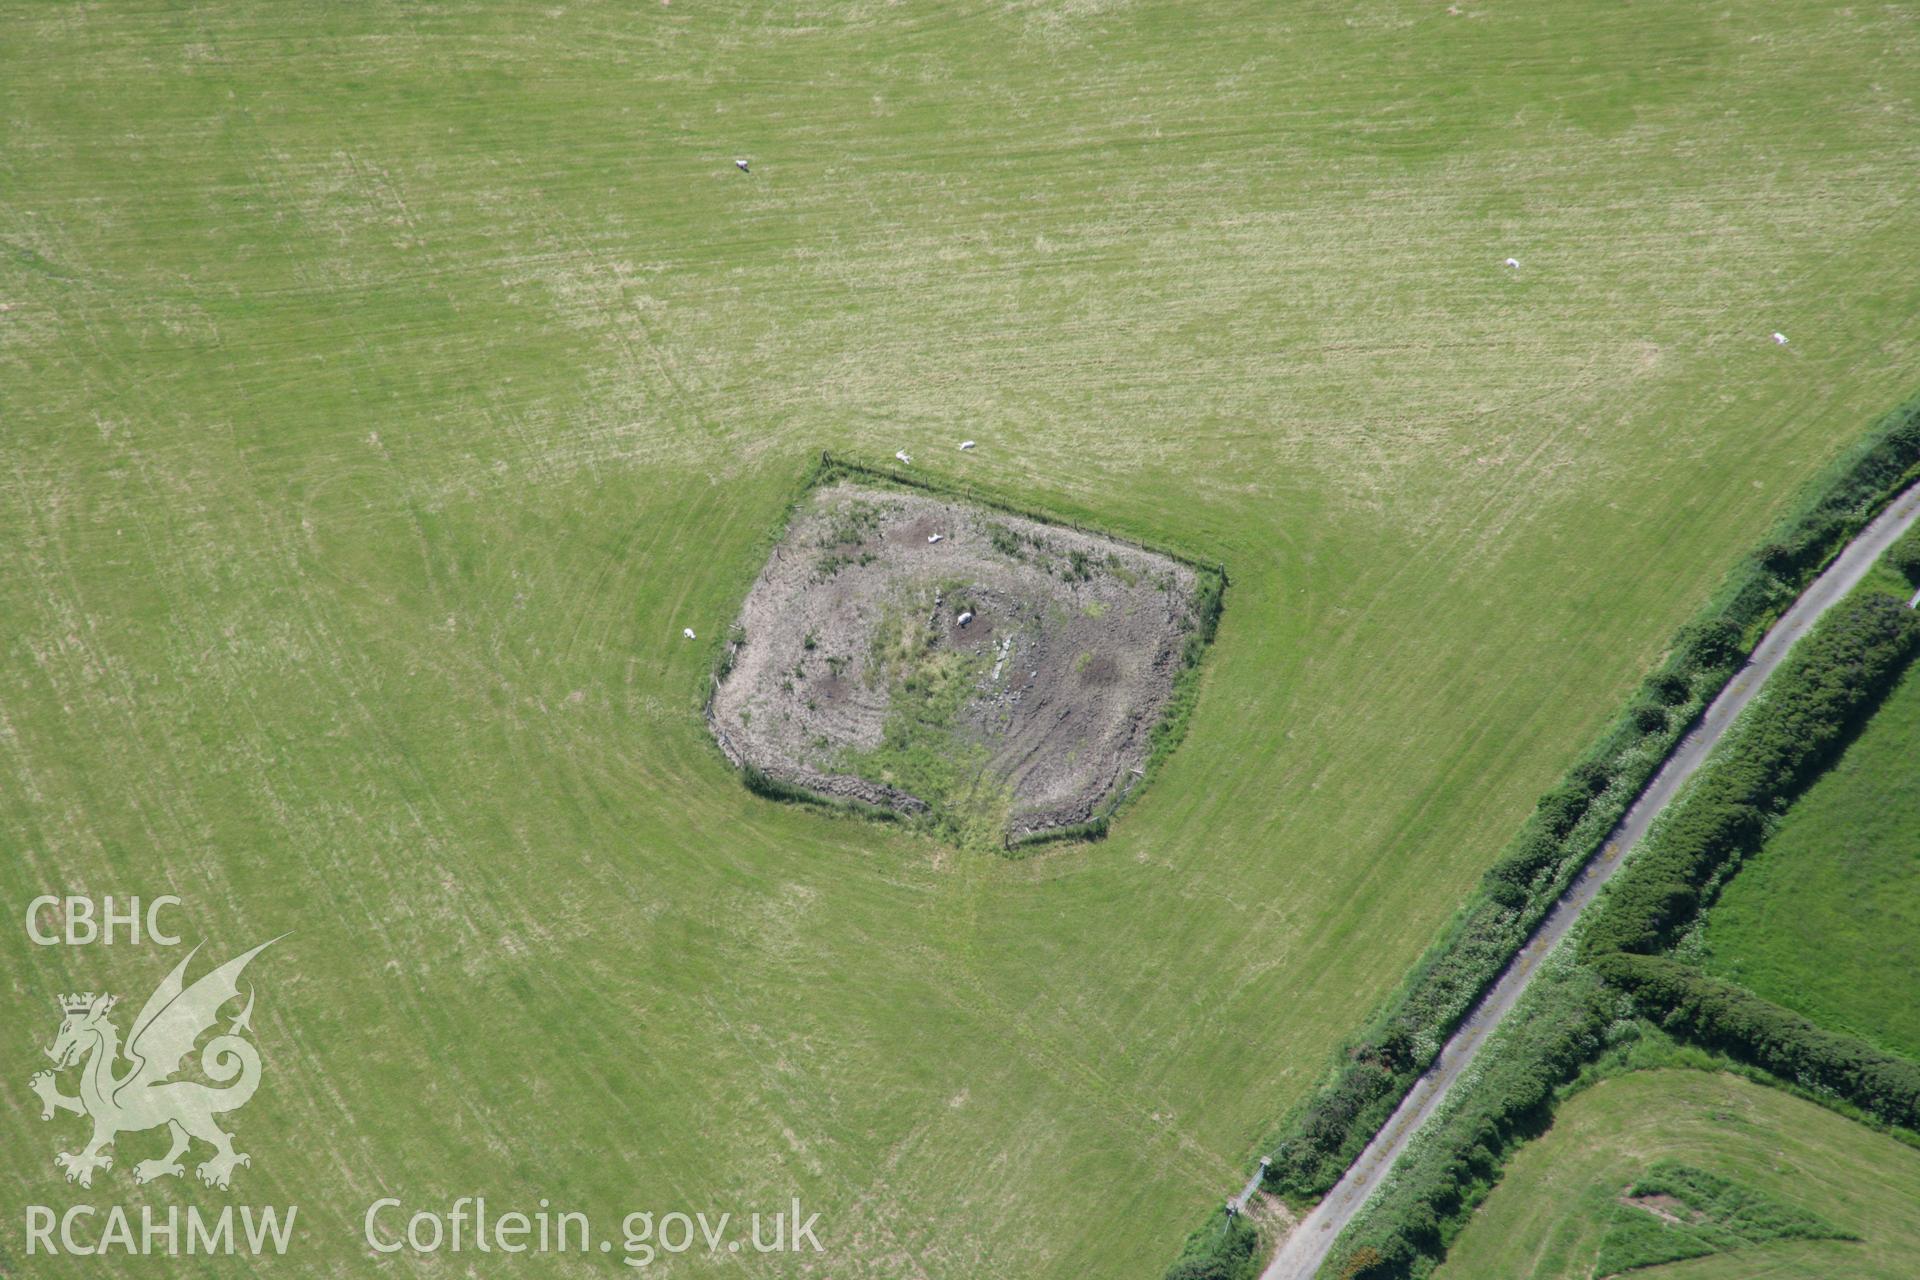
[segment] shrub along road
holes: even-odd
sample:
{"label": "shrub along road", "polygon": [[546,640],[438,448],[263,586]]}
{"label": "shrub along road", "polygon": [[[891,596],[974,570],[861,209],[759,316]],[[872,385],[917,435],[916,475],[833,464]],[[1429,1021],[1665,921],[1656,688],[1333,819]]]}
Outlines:
{"label": "shrub along road", "polygon": [[1642,837],[1785,658],[1792,645],[1832,606],[1858,585],[1879,558],[1920,516],[1920,483],[1907,488],[1855,538],[1776,623],[1662,767],[1493,987],[1484,995],[1376,1137],[1321,1202],[1287,1236],[1261,1280],[1311,1280],[1339,1236],[1391,1170],[1411,1139],[1435,1112],[1455,1082],[1473,1062],[1487,1038],[1519,1001],[1540,962],[1557,944]]}

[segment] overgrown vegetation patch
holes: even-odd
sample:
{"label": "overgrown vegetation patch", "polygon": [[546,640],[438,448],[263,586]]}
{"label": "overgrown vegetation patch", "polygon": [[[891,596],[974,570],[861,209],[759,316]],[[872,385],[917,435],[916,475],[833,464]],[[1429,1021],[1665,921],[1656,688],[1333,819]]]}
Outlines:
{"label": "overgrown vegetation patch", "polygon": [[1218,613],[1222,582],[1218,572],[1098,534],[832,467],[797,505],[743,607],[709,710],[709,723],[724,752],[769,794],[810,796],[860,804],[925,821],[963,843],[1013,843],[1041,836],[1095,831],[1180,736],[1196,695],[1195,674]]}
{"label": "overgrown vegetation patch", "polygon": [[1855,1238],[1817,1215],[1708,1172],[1674,1161],[1659,1161],[1624,1191],[1617,1204],[1594,1271],[1597,1278],[1779,1240]]}

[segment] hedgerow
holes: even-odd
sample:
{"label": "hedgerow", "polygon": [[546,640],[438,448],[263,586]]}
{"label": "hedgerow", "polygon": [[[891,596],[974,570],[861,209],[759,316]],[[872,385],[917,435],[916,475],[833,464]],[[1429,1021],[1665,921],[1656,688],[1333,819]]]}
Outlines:
{"label": "hedgerow", "polygon": [[1910,584],[1920,588],[1920,524],[1912,528],[1888,551],[1886,559],[1889,566],[1904,575]]}
{"label": "hedgerow", "polygon": [[1427,1275],[1436,1265],[1462,1222],[1497,1182],[1499,1172],[1515,1147],[1546,1129],[1561,1090],[1622,1026],[1623,1000],[1561,950],[1550,957],[1510,1018],[1397,1162],[1394,1170],[1341,1242],[1325,1272],[1349,1280],[1399,1280]]}
{"label": "hedgerow", "polygon": [[1807,487],[1807,495],[1757,551],[1740,561],[1697,618],[1678,630],[1664,662],[1646,680],[1608,730],[1539,805],[1451,924],[1384,1008],[1341,1054],[1326,1082],[1288,1117],[1268,1171],[1267,1188],[1302,1200],[1320,1196],[1336,1182],[1485,990],[1490,986],[1687,730],[1772,622],[1839,549],[1892,497],[1920,463],[1920,397],[1883,417],[1862,441]]}
{"label": "hedgerow", "polygon": [[[1892,1125],[1920,1124],[1920,1068],[1662,956],[1639,954],[1663,946],[1697,914],[1705,887],[1765,832],[1766,820],[1805,787],[1896,680],[1920,644],[1920,617],[1889,596],[1874,594],[1844,600],[1803,640],[1720,750],[1709,769],[1634,854],[1604,899],[1575,926],[1574,938],[1548,960],[1520,1005],[1398,1163],[1390,1179],[1343,1239],[1334,1273],[1346,1280],[1398,1280],[1429,1274],[1472,1208],[1492,1186],[1512,1146],[1544,1128],[1563,1085],[1575,1080],[1609,1036],[1632,1036],[1624,996],[1662,1027],[1822,1095],[1844,1099]],[[1570,829],[1597,778],[1578,771],[1536,811],[1540,832]]]}
{"label": "hedgerow", "polygon": [[1188,1236],[1179,1256],[1166,1273],[1165,1280],[1253,1280],[1259,1270],[1259,1234],[1244,1217],[1223,1215]]}
{"label": "hedgerow", "polygon": [[1574,872],[1587,861],[1652,774],[1685,724],[1697,715],[1704,693],[1691,690],[1714,687],[1725,677],[1688,669],[1684,656],[1661,671],[1687,682],[1690,697],[1670,723],[1646,732],[1623,723],[1557,787],[1544,796],[1508,850],[1492,868],[1447,935],[1444,945],[1429,952],[1388,1010],[1348,1052],[1339,1070],[1293,1117],[1268,1169],[1267,1188],[1298,1197],[1316,1196],[1332,1186],[1430,1062],[1444,1040],[1542,920]]}
{"label": "hedgerow", "polygon": [[1728,864],[1758,844],[1768,820],[1805,786],[1891,687],[1920,643],[1920,615],[1887,595],[1854,596],[1834,609],[1773,676],[1765,696],[1736,728],[1691,793],[1645,841],[1595,909],[1582,945],[1589,956],[1616,951],[1651,952],[1664,948],[1697,913],[1703,892]]}
{"label": "hedgerow", "polygon": [[1889,1124],[1920,1129],[1920,1065],[1879,1050],[1854,1037],[1832,1032],[1751,992],[1664,956],[1616,952],[1593,958],[1593,969],[1608,981],[1630,993],[1641,1008],[1664,1028],[1758,1066],[1802,1087],[1839,1096]]}

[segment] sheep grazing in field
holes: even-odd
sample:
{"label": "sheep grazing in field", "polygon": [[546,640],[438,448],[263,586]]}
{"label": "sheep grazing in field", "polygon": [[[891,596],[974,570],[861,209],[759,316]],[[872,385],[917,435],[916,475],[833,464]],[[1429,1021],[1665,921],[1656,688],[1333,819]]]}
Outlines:
{"label": "sheep grazing in field", "polygon": [[896,452],[895,456],[897,460],[904,464],[910,465],[912,461],[911,457],[904,449]]}
{"label": "sheep grazing in field", "polygon": [[1778,345],[1787,345],[1788,339],[1784,333],[1776,331],[1771,335],[1774,342]]}
{"label": "sheep grazing in field", "polygon": [[942,541],[944,536],[943,534],[936,533],[928,536],[927,541],[929,545],[936,544]]}
{"label": "sheep grazing in field", "polygon": [[734,162],[737,168],[743,172],[750,172],[749,163],[748,159],[736,159]]}
{"label": "sheep grazing in field", "polygon": [[976,446],[976,441],[968,440],[960,443],[958,447],[961,451],[972,451]]}
{"label": "sheep grazing in field", "polygon": [[963,611],[958,616],[956,620],[957,625],[964,628],[973,620],[974,614],[972,611]]}
{"label": "sheep grazing in field", "polygon": [[1521,265],[1517,258],[1510,257],[1505,260],[1505,266],[1511,269],[1518,269]]}
{"label": "sheep grazing in field", "polygon": [[685,639],[690,640],[696,639],[696,635],[693,629],[689,628],[683,628],[683,634]]}

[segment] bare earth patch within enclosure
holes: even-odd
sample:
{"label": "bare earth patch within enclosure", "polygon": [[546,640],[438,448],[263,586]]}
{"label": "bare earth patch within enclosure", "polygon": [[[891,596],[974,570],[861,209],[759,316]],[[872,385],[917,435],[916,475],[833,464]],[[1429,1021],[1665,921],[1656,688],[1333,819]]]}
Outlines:
{"label": "bare earth patch within enclosure", "polygon": [[745,601],[728,671],[714,693],[709,722],[733,763],[809,792],[933,817],[959,835],[1014,840],[1091,821],[1124,794],[1144,768],[1151,739],[1198,633],[1195,570],[1166,556],[1100,536],[1025,519],[953,499],[839,481],[815,490],[801,504]]}

